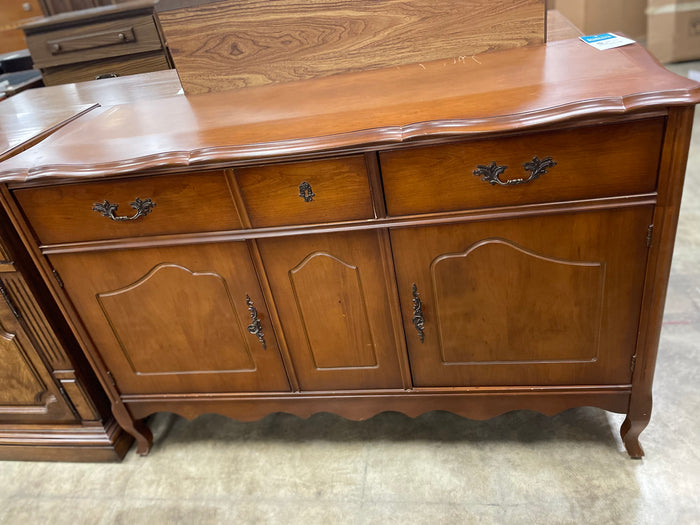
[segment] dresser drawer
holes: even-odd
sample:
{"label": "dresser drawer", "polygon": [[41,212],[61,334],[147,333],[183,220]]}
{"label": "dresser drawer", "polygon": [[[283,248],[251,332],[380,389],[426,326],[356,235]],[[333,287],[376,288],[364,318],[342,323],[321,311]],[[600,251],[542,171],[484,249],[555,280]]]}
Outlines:
{"label": "dresser drawer", "polygon": [[163,48],[153,16],[149,14],[140,14],[135,16],[127,16],[105,21],[93,21],[81,25],[61,26],[57,21],[55,28],[50,25],[36,29],[26,28],[26,40],[36,68],[42,68],[157,50]]}
{"label": "dresser drawer", "polygon": [[117,76],[122,76],[171,69],[167,59],[162,50],[153,52],[136,55],[124,56],[47,68],[42,70],[42,77],[45,85],[49,86],[86,81]]}
{"label": "dresser drawer", "polygon": [[364,156],[353,156],[345,158],[237,169],[236,175],[252,227],[260,227],[341,221],[374,218],[374,212]]}
{"label": "dresser drawer", "polygon": [[388,214],[393,216],[496,206],[540,203],[651,192],[655,190],[664,126],[663,117],[632,122],[539,133],[453,144],[392,151],[379,154]]}
{"label": "dresser drawer", "polygon": [[[46,244],[121,238],[151,235],[241,229],[241,223],[223,170],[198,174],[147,177],[114,181],[94,182],[17,190],[13,193],[41,243]],[[148,198],[154,204],[149,210]],[[109,204],[119,208],[109,210]]]}

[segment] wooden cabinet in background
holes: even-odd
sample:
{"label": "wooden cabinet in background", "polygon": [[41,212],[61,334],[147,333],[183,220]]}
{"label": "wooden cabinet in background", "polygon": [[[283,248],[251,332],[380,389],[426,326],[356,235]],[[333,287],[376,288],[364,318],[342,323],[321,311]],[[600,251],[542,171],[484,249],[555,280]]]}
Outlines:
{"label": "wooden cabinet in background", "polygon": [[116,5],[107,5],[94,9],[75,11],[47,17],[25,24],[22,28],[36,69],[41,69],[44,82],[46,86],[163,70],[172,67],[170,56],[160,29],[152,0],[140,0]]}
{"label": "wooden cabinet in background", "polygon": [[[91,371],[83,361],[81,353],[51,299],[47,297],[40,283],[32,285],[31,264],[23,254],[19,245],[13,242],[14,233],[7,229],[9,219],[2,217],[3,226],[0,230],[0,379],[0,459],[29,460],[112,461],[123,458],[133,440],[117,425],[110,412],[108,401]],[[20,272],[20,267],[27,272],[27,276]]]}
{"label": "wooden cabinet in background", "polygon": [[[22,325],[25,317],[34,314],[26,285],[16,272],[10,273],[2,272],[0,279],[0,290],[3,300],[0,304],[0,383],[0,422],[45,423],[57,423],[74,422],[76,418],[73,407],[64,396],[62,389],[48,370],[44,361],[51,358],[47,354],[51,349],[34,342]],[[86,415],[89,421],[100,417],[92,406]],[[18,300],[31,308],[22,310],[14,303]],[[34,327],[35,331],[48,328],[44,324]],[[45,319],[29,319],[37,324]],[[53,333],[49,332],[40,335],[51,337]]]}
{"label": "wooden cabinet in background", "polygon": [[118,0],[38,0],[41,4],[45,15],[50,16],[65,12],[82,10],[97,7],[115,4],[118,3]]}

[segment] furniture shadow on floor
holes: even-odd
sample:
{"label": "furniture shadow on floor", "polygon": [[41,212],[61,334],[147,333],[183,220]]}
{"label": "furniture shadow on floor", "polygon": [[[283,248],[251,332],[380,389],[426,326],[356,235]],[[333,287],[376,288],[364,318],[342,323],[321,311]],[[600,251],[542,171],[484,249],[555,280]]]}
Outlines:
{"label": "furniture shadow on floor", "polygon": [[306,419],[284,413],[274,413],[254,422],[240,422],[213,414],[202,415],[191,421],[171,413],[160,413],[151,417],[149,423],[159,446],[168,447],[182,443],[211,441],[216,442],[244,443],[250,441],[307,442],[311,441],[344,442],[371,441],[457,443],[511,442],[522,443],[540,443],[552,441],[583,443],[598,443],[602,446],[614,446],[618,429],[613,427],[604,410],[588,407],[581,407],[567,410],[551,417],[527,410],[512,411],[487,421],[470,420],[444,411],[432,411],[414,418],[395,412],[383,412],[365,421],[352,421],[330,413],[318,413]]}

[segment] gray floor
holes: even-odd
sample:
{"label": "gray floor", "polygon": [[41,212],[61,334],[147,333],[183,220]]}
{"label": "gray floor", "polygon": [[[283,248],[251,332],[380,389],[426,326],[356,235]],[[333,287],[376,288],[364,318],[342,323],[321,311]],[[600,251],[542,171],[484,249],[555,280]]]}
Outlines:
{"label": "gray floor", "polygon": [[[648,429],[641,435],[647,458],[636,462],[627,458],[617,433],[622,417],[591,408],[573,409],[551,418],[528,412],[515,412],[484,422],[474,422],[446,413],[432,413],[413,419],[394,413],[381,414],[366,422],[352,422],[324,413],[305,420],[279,413],[255,423],[240,423],[217,416],[203,416],[192,422],[164,413],[151,420],[156,443],[150,457],[140,458],[132,451],[121,464],[102,465],[0,462],[0,524],[148,524],[267,523],[333,524],[596,523],[683,524],[700,523],[700,453],[693,445],[700,437],[700,392],[696,384],[700,364],[700,114],[696,121],[655,382],[655,409]],[[700,70],[700,63],[673,66],[678,73]]]}

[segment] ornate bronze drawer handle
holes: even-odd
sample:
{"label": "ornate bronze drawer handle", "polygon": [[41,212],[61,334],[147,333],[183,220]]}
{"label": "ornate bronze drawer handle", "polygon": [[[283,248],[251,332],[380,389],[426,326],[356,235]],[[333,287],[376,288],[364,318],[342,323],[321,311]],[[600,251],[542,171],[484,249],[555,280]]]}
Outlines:
{"label": "ornate bronze drawer handle", "polygon": [[531,160],[523,164],[523,168],[531,173],[528,178],[520,178],[503,181],[499,177],[507,168],[507,166],[500,166],[494,161],[487,165],[477,165],[476,169],[473,171],[473,175],[481,177],[481,180],[488,182],[493,185],[501,185],[505,186],[523,184],[533,181],[547,173],[547,169],[558,165],[551,157],[546,157],[540,160],[536,155]]}
{"label": "ornate bronze drawer handle", "polygon": [[266,344],[263,331],[261,322],[258,317],[257,310],[254,306],[252,301],[246,293],[246,304],[247,304],[251,319],[251,324],[246,327],[249,333],[256,336],[258,340],[261,344],[264,350],[266,348]]}
{"label": "ornate bronze drawer handle", "polygon": [[299,197],[304,199],[305,202],[311,202],[315,196],[315,194],[312,189],[311,185],[308,182],[304,181],[299,185]]}
{"label": "ornate bronze drawer handle", "polygon": [[417,290],[417,285],[413,282],[412,288],[412,292],[413,314],[412,321],[417,331],[421,343],[424,343],[424,320],[422,308],[422,302],[419,296],[420,295]]}
{"label": "ornate bronze drawer handle", "polygon": [[130,217],[124,216],[117,216],[116,213],[119,203],[111,203],[106,200],[102,203],[95,203],[91,209],[110,219],[118,222],[135,220],[150,213],[156,204],[149,198],[142,200],[136,197],[135,201],[130,203],[131,207],[136,210],[136,214]]}

